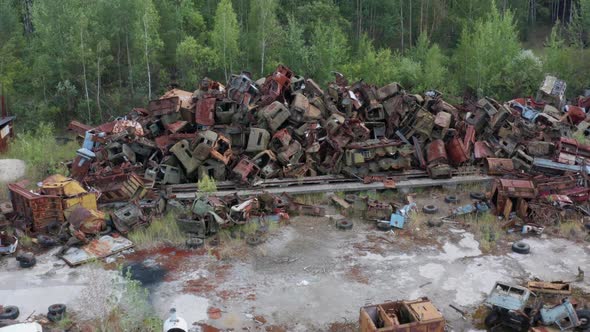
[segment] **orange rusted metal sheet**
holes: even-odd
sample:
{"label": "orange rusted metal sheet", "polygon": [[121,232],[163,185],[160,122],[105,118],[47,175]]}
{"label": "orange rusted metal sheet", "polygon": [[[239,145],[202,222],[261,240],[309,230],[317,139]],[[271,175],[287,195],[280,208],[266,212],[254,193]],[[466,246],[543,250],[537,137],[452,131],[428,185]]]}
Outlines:
{"label": "orange rusted metal sheet", "polygon": [[61,197],[53,195],[41,195],[30,191],[26,189],[18,183],[8,184],[13,207],[15,212],[26,220],[31,223],[32,230],[36,232],[45,230],[49,224],[56,222],[61,223],[65,221],[63,210]]}
{"label": "orange rusted metal sheet", "polygon": [[502,175],[508,172],[514,171],[514,167],[512,159],[502,158],[486,158],[485,165],[486,171],[488,175]]}
{"label": "orange rusted metal sheet", "polygon": [[75,247],[70,247],[61,258],[69,265],[74,266],[79,265],[115,254],[133,247],[133,243],[129,240],[121,236],[115,237],[108,235],[93,240],[87,244],[79,248]]}
{"label": "orange rusted metal sheet", "polygon": [[569,295],[572,293],[572,289],[570,283],[559,281],[548,282],[540,281],[529,281],[527,284],[527,288],[536,293],[558,294],[565,295]]}
{"label": "orange rusted metal sheet", "polygon": [[445,329],[445,319],[427,297],[411,301],[399,301],[367,306],[361,308],[359,322],[361,332],[443,332]]}

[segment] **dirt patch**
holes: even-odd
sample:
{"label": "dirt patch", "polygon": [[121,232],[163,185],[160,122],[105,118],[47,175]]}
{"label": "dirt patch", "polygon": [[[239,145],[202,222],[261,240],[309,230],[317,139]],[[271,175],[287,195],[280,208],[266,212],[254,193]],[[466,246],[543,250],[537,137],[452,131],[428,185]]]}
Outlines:
{"label": "dirt patch", "polygon": [[207,253],[206,249],[202,248],[198,250],[189,250],[166,246],[136,251],[126,257],[128,262],[144,264],[146,262],[150,262],[150,266],[156,266],[162,270],[166,271],[164,281],[171,281],[175,280],[179,273],[187,270],[188,269],[195,269],[191,264],[186,264],[193,256],[202,256]]}
{"label": "dirt patch", "polygon": [[359,330],[358,324],[351,322],[335,322],[331,324],[330,324],[328,328],[328,332],[355,332]]}
{"label": "dirt patch", "polygon": [[369,283],[369,279],[364,273],[360,266],[356,265],[352,267],[347,271],[346,276],[349,280],[355,281],[363,284],[367,284]]}
{"label": "dirt patch", "polygon": [[[232,265],[226,264],[218,265],[217,262],[208,265],[206,269],[209,271],[210,275],[209,277],[190,280],[185,281],[183,288],[183,291],[189,293],[201,296],[203,295],[207,295],[217,290],[217,287],[221,284],[225,282],[229,274]],[[227,296],[231,296],[231,291],[228,291]]]}

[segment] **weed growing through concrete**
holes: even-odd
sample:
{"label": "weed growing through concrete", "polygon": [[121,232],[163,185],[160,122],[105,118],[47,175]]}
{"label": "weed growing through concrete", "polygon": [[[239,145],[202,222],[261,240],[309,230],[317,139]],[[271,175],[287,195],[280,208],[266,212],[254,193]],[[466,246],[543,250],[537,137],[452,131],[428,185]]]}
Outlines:
{"label": "weed growing through concrete", "polygon": [[479,241],[482,252],[488,252],[492,250],[505,233],[501,228],[501,224],[498,220],[497,217],[489,213],[475,213],[463,216],[465,223],[472,225],[471,229],[474,234],[476,239]]}
{"label": "weed growing through concrete", "polygon": [[163,244],[170,245],[181,245],[185,243],[186,239],[185,233],[180,230],[176,221],[174,214],[170,212],[161,217],[155,218],[152,221],[147,227],[138,229],[133,231],[129,234],[129,238],[139,249],[143,249],[152,247],[156,247]]}
{"label": "weed growing through concrete", "polygon": [[294,196],[294,198],[297,203],[309,205],[317,205],[322,204],[325,200],[326,198],[324,193],[310,193],[308,194],[303,194]]}
{"label": "weed growing through concrete", "polygon": [[585,231],[583,226],[580,222],[573,220],[566,220],[558,224],[558,228],[559,234],[571,240],[583,240],[585,235]]}

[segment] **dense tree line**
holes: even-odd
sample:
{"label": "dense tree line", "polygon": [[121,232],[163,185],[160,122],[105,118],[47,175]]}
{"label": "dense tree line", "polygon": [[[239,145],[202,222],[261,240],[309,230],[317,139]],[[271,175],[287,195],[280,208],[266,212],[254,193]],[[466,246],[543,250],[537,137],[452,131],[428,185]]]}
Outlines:
{"label": "dense tree line", "polygon": [[225,82],[231,74],[244,70],[252,72],[255,78],[269,74],[280,63],[284,63],[300,75],[309,76],[322,83],[329,81],[333,71],[340,71],[352,79],[363,79],[376,85],[396,81],[416,92],[434,88],[458,97],[465,91],[505,98],[533,93],[545,74],[554,74],[566,80],[572,96],[590,87],[588,39],[590,28],[590,0],[224,0],[0,0],[0,83],[13,113],[18,114],[22,129],[41,121],[54,122],[60,127],[73,117],[93,124],[126,113],[131,107],[142,105],[159,95],[173,83],[187,90],[194,90],[200,78],[206,76]]}

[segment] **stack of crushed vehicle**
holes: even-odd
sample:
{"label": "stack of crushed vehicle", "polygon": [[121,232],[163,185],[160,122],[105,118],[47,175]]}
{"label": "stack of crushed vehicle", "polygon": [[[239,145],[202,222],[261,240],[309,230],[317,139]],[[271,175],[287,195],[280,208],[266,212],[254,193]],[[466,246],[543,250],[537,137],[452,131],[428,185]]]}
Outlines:
{"label": "stack of crushed vehicle", "polygon": [[[590,193],[587,178],[590,147],[577,140],[590,135],[586,113],[590,107],[590,97],[581,97],[572,104],[565,101],[566,83],[552,76],[546,77],[536,97],[519,98],[503,103],[490,98],[466,99],[462,105],[452,106],[437,90],[412,95],[395,82],[378,88],[362,80],[351,84],[339,72],[324,90],[311,79],[298,76],[285,66],[279,65],[274,73],[255,82],[247,71],[231,77],[227,85],[205,78],[194,93],[173,88],[143,108],[134,108],[125,116],[97,126],[72,121],[68,127],[79,135],[81,142],[76,158],[69,163],[70,177],[51,176],[31,191],[24,181],[8,185],[12,206],[2,211],[5,226],[11,225],[29,234],[52,235],[40,241],[49,245],[55,241],[69,244],[86,243],[97,235],[105,236],[115,230],[124,235],[134,228],[144,226],[170,206],[186,206],[175,197],[174,188],[191,188],[198,197],[178,220],[185,229],[201,238],[216,233],[217,229],[264,217],[287,218],[289,212],[323,216],[321,208],[296,203],[290,195],[233,195],[218,197],[213,193],[200,193],[196,184],[207,177],[237,192],[262,182],[295,179],[299,184],[316,177],[347,177],[360,183],[383,182],[383,188],[395,188],[395,180],[418,176],[444,179],[463,174],[485,174],[496,177],[491,192],[478,198],[489,203],[496,214],[502,215],[506,227],[542,225],[557,222],[565,210],[582,215],[590,215],[590,211],[575,203],[588,201]],[[2,242],[14,246],[11,236],[3,235]],[[390,204],[384,218],[395,218]],[[475,211],[468,207],[459,211]],[[371,202],[379,208],[381,202]]]}

